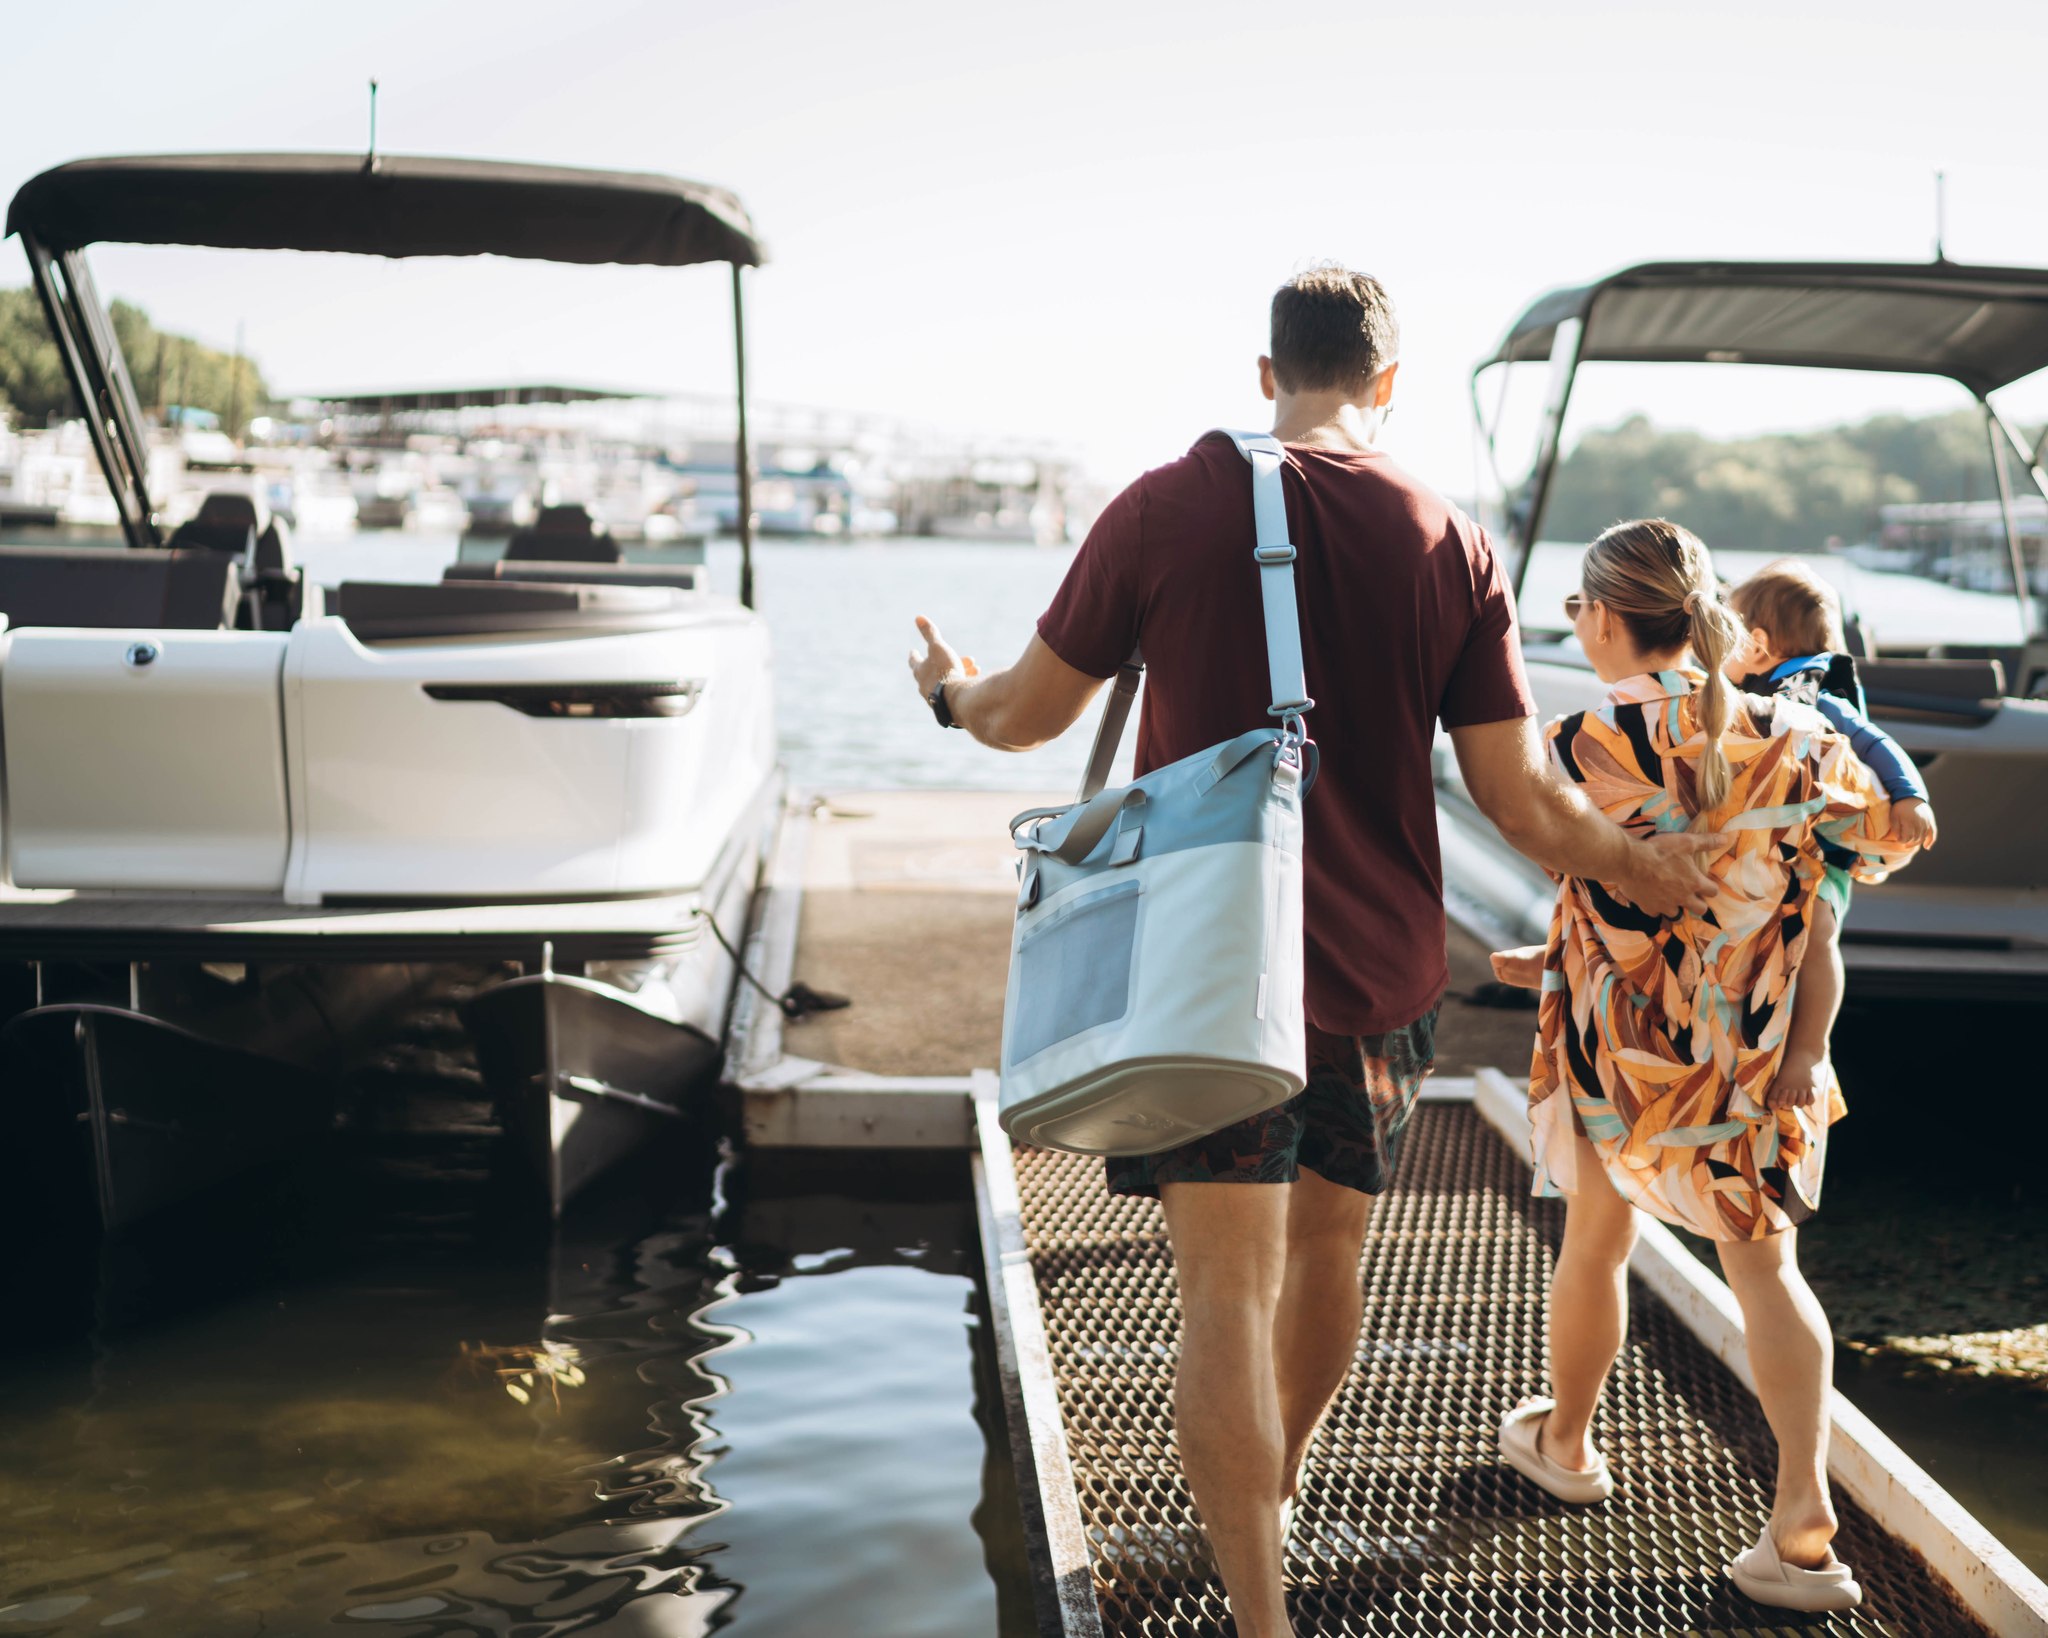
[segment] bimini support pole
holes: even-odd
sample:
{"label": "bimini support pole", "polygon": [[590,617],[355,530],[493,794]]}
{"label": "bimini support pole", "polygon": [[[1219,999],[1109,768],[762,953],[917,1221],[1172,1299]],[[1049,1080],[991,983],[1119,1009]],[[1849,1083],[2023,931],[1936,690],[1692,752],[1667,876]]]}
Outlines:
{"label": "bimini support pole", "polygon": [[[108,309],[100,297],[83,251],[64,252],[59,262],[74,311],[89,344],[89,354],[104,381],[118,447],[124,452],[135,489],[144,530],[152,545],[162,545],[148,479],[148,451],[140,402]],[[239,342],[236,380],[239,376]]]}
{"label": "bimini support pole", "polygon": [[157,544],[153,525],[147,514],[147,496],[138,494],[117,446],[111,395],[88,353],[90,340],[82,334],[70,293],[59,288],[57,267],[49,251],[25,230],[21,235],[30,264],[34,286],[114,500],[128,546],[138,549]]}
{"label": "bimini support pole", "polygon": [[1518,499],[1512,519],[1519,549],[1514,575],[1515,591],[1519,598],[1539,534],[1560,450],[1561,432],[1581,353],[1585,326],[1584,316],[1561,320],[1554,329],[1550,357],[1550,372],[1537,456],[1523,495]]}
{"label": "bimini support pole", "polygon": [[741,554],[739,594],[743,607],[754,607],[752,473],[748,433],[745,334],[743,299],[743,269],[737,261],[731,267],[736,373],[737,429],[735,452],[737,487],[737,520]]}
{"label": "bimini support pole", "polygon": [[2015,593],[2021,628],[2020,640],[2023,646],[2034,638],[2035,632],[2031,592],[2027,576],[2024,549],[2016,517],[2005,444],[2013,439],[1988,399],[1981,398],[2011,570],[2015,580]]}

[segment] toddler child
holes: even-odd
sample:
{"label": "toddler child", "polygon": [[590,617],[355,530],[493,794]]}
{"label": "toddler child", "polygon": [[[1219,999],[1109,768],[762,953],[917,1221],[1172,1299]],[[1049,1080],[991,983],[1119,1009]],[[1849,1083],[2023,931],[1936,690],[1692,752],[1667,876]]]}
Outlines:
{"label": "toddler child", "polygon": [[[1746,631],[1746,639],[1724,666],[1726,676],[1750,693],[1783,695],[1816,707],[1876,777],[1892,804],[1888,837],[1932,848],[1937,836],[1936,821],[1920,773],[1899,744],[1866,717],[1852,659],[1847,655],[1837,595],[1824,579],[1795,558],[1769,563],[1726,595]],[[1781,1069],[1764,1099],[1768,1108],[1799,1107],[1826,1096],[1829,1080],[1828,1041],[1843,993],[1845,975],[1838,942],[1841,918],[1847,913],[1851,888],[1844,860],[1830,858],[1824,846],[1825,880],[1814,903],[1811,937],[1822,959],[1805,963]]]}

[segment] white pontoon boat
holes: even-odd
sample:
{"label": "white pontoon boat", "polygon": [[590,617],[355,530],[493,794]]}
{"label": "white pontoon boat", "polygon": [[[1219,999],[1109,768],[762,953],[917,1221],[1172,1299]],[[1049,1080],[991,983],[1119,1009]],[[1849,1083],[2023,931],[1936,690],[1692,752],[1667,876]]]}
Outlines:
{"label": "white pontoon boat", "polygon": [[697,569],[626,566],[609,538],[588,533],[551,559],[547,540],[522,540],[504,563],[453,566],[441,583],[312,585],[290,560],[289,537],[242,496],[216,496],[166,538],[148,480],[143,416],[83,253],[99,242],[656,265],[729,264],[739,362],[739,490],[748,491],[741,272],[764,258],[742,205],[724,190],[664,177],[438,159],[260,155],[87,160],[47,172],[22,187],[9,211],[111,487],[128,549],[0,548],[0,1011],[14,1171],[47,1190],[95,1192],[102,1224],[120,1229],[329,1128],[332,1068],[437,965],[516,962],[523,971],[468,1001],[464,1016],[505,1123],[556,1213],[614,1159],[697,1112],[715,1084],[742,929],[778,796],[768,635],[751,608],[751,544],[741,504],[741,599],[712,595]]}
{"label": "white pontoon boat", "polygon": [[[1707,263],[1648,264],[1539,298],[1474,372],[1474,409],[1490,452],[1499,427],[1481,402],[1505,403],[1490,373],[1548,361],[1534,466],[1506,496],[1531,676],[1544,718],[1598,704],[1605,691],[1563,628],[1560,597],[1577,587],[1578,543],[1543,542],[1541,530],[1560,459],[1565,414],[1581,366],[1614,363],[1766,365],[1949,378],[1980,406],[2005,558],[1997,598],[1859,564],[1857,551],[1825,553],[1816,537],[1812,562],[1842,590],[1849,635],[1873,715],[1922,766],[1941,825],[1940,845],[1898,880],[1859,895],[1841,940],[1854,994],[2030,999],[2048,995],[2048,849],[2041,846],[2048,805],[2048,653],[2012,491],[2019,480],[2048,496],[2043,447],[2026,445],[1993,405],[1991,394],[2048,367],[2048,270],[1977,268],[1940,261],[1924,265]],[[1469,804],[1447,757],[1439,777],[1447,890],[1486,928],[1515,943],[1544,937],[1554,890]],[[1745,573],[1741,541],[1709,539],[1722,572]],[[1646,491],[1635,515],[1663,509]]]}

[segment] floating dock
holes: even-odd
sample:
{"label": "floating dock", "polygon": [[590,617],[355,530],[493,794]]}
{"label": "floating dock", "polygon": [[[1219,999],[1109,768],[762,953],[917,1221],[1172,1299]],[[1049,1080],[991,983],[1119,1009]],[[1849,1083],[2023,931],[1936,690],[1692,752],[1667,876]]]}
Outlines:
{"label": "floating dock", "polygon": [[[1647,1224],[1632,1265],[1632,1328],[1599,1428],[1619,1480],[1613,1501],[1586,1511],[1560,1505],[1500,1463],[1493,1442],[1499,1415],[1542,1383],[1544,1292],[1562,1230],[1562,1203],[1531,1199],[1516,1041],[1526,1054],[1531,1017],[1453,1006],[1438,1030],[1450,1071],[1427,1085],[1398,1185],[1375,1211],[1361,1264],[1367,1314],[1356,1365],[1312,1451],[1287,1563],[1300,1630],[1322,1634],[1777,1634],[1799,1629],[1902,1638],[2048,1638],[2048,1588],[1839,1394],[1831,1465],[1844,1524],[1838,1545],[1867,1590],[1863,1608],[1830,1623],[1751,1605],[1720,1574],[1767,1517],[1774,1445],[1747,1380],[1739,1311],[1722,1282],[1661,1225]],[[1157,1206],[1108,1196],[1096,1160],[1011,1147],[996,1122],[994,1073],[1014,885],[1005,821],[1038,798],[1011,794],[889,792],[799,799],[786,817],[748,947],[756,972],[778,993],[793,979],[854,995],[854,1008],[794,1022],[751,991],[736,1010],[732,1059],[749,1142],[757,1146],[971,1147],[989,1295],[1042,1630],[1049,1638],[1188,1638],[1230,1629],[1175,1452],[1169,1403],[1178,1325],[1169,1251]]]}

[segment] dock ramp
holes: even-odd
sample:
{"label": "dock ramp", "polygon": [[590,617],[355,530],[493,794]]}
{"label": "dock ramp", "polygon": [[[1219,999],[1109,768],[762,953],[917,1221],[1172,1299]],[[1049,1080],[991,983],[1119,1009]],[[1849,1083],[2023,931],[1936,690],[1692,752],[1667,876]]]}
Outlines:
{"label": "dock ramp", "polygon": [[[1533,1199],[1516,1132],[1521,1093],[1498,1075],[1431,1086],[1410,1130],[1401,1180],[1375,1211],[1361,1264],[1367,1310],[1357,1362],[1310,1453],[1286,1561],[1298,1631],[1323,1635],[1709,1635],[1762,1638],[1801,1631],[1907,1638],[2048,1635],[2048,1589],[1838,1395],[1833,1463],[1843,1524],[1837,1547],[1866,1589],[1863,1607],[1833,1620],[1764,1609],[1734,1591],[1719,1566],[1751,1543],[1768,1511],[1775,1445],[1741,1370],[1739,1316],[1724,1286],[1667,1231],[1651,1224],[1632,1270],[1630,1335],[1597,1426],[1619,1485],[1609,1504],[1579,1510],[1555,1501],[1500,1462],[1493,1435],[1502,1413],[1542,1385],[1545,1289],[1563,1227],[1562,1201]],[[1194,1638],[1232,1630],[1174,1449],[1170,1398],[1178,1323],[1170,1254],[1157,1204],[1109,1196],[1097,1160],[1009,1146],[995,1122],[989,1077],[978,1110],[990,1288],[1011,1396],[1028,1522],[1040,1558],[1040,1630],[1070,1638]]]}
{"label": "dock ramp", "polygon": [[[1835,1396],[1832,1465],[1844,1525],[1838,1546],[1867,1590],[1863,1608],[1832,1620],[1765,1610],[1734,1592],[1720,1566],[1751,1543],[1766,1516],[1775,1449],[1747,1379],[1740,1316],[1724,1284],[1665,1227],[1646,1223],[1633,1263],[1632,1329],[1599,1426],[1620,1487],[1604,1506],[1569,1510],[1506,1469],[1493,1446],[1499,1415],[1542,1383],[1545,1291],[1562,1228],[1562,1203],[1530,1198],[1523,1088],[1494,1071],[1427,1083],[1397,1186],[1376,1209],[1361,1264],[1367,1312],[1356,1364],[1311,1455],[1287,1562],[1301,1634],[1747,1638],[1821,1632],[1846,1638],[2048,1638],[2048,1588],[1848,1402]],[[796,977],[858,995],[856,1008],[791,1024],[756,991],[740,998],[731,1057],[749,1147],[970,1148],[1005,1412],[1032,1553],[1037,1625],[1046,1638],[1206,1638],[1232,1630],[1175,1453],[1169,1398],[1179,1330],[1169,1251],[1156,1205],[1108,1196],[1097,1160],[1011,1147],[995,1119],[995,1056],[1014,882],[1004,820],[1030,800],[1000,793],[883,792],[801,798],[786,815],[748,946],[750,965],[775,995]],[[1468,1039],[1487,1026],[1474,1014],[1457,1022]]]}

